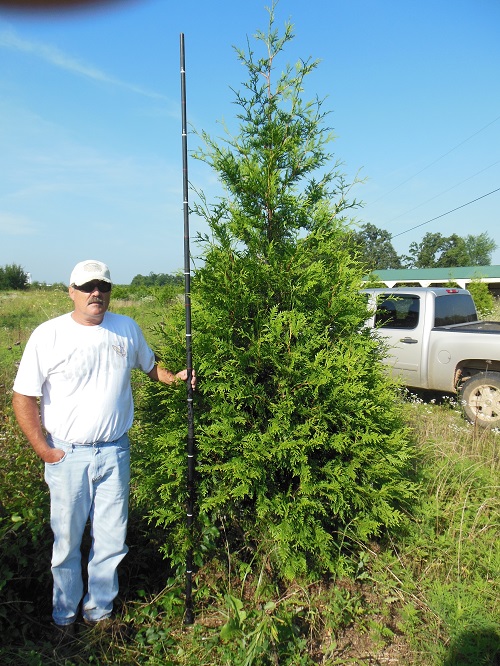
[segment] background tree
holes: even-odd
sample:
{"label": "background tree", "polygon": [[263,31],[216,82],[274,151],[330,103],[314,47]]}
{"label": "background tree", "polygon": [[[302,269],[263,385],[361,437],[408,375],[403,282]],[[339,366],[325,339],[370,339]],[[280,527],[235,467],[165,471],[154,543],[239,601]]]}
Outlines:
{"label": "background tree", "polygon": [[360,231],[352,232],[352,244],[361,263],[370,271],[377,269],[397,269],[402,268],[401,260],[394,248],[391,241],[391,235],[388,231],[381,229],[370,223],[361,224]]}
{"label": "background tree", "polygon": [[[342,214],[356,202],[348,202],[346,185],[326,147],[331,138],[321,100],[302,101],[305,79],[318,63],[300,60],[294,67],[286,66],[278,76],[277,57],[293,36],[289,23],[281,37],[274,28],[271,9],[269,31],[256,37],[265,54],[258,58],[250,48],[237,54],[250,75],[243,92],[236,93],[240,133],[219,143],[204,134],[205,147],[197,156],[213,167],[227,194],[212,206],[203,197],[194,210],[206,219],[211,232],[200,239],[204,263],[193,281],[193,353],[200,380],[196,398],[199,548],[207,549],[208,535],[223,533],[232,560],[265,563],[265,570],[287,578],[337,570],[343,544],[362,541],[401,522],[401,505],[412,492],[406,474],[410,451],[401,418],[398,393],[377,360],[382,352],[377,342],[363,331],[367,305],[358,290],[363,271],[348,249],[349,230]],[[186,542],[184,510],[179,498],[185,497],[185,388],[174,395],[149,384],[147,443],[140,446],[138,493],[152,520],[168,528],[164,551],[174,559],[179,558],[179,545]],[[160,354],[169,367],[178,367],[184,360],[183,308],[161,328],[164,344]]]}
{"label": "background tree", "polygon": [[497,248],[497,243],[484,232],[476,236],[468,235],[465,239],[465,245],[468,256],[469,266],[482,266],[491,265],[491,255]]}
{"label": "background tree", "polygon": [[149,287],[154,286],[163,286],[167,285],[176,286],[183,286],[183,277],[179,274],[166,274],[162,273],[158,274],[152,272],[146,276],[138,274],[131,280],[131,286]]}
{"label": "background tree", "polygon": [[0,268],[0,290],[18,290],[27,288],[29,281],[28,275],[20,265],[14,264],[10,264]]}
{"label": "background tree", "polygon": [[441,233],[427,233],[419,243],[414,242],[410,244],[408,256],[404,257],[404,262],[408,268],[430,268],[468,266],[491,265],[491,253],[497,248],[496,244],[485,232],[477,236],[468,235],[464,238],[454,234],[446,238]]}

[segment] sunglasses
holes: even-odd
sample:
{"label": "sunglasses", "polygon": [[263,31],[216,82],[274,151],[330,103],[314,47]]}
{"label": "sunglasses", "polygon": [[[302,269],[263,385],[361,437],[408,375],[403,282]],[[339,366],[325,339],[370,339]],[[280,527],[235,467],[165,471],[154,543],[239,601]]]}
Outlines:
{"label": "sunglasses", "polygon": [[112,286],[109,282],[102,280],[98,281],[93,281],[85,283],[82,285],[72,285],[74,289],[86,293],[91,293],[97,289],[99,292],[104,293],[110,292]]}

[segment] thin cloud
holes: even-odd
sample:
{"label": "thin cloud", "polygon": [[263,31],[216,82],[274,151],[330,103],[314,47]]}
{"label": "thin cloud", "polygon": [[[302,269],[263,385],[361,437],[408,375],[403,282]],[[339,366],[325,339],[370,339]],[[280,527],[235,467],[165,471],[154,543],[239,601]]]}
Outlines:
{"label": "thin cloud", "polygon": [[24,216],[3,211],[0,211],[0,232],[3,234],[13,236],[19,236],[36,235],[37,231],[32,220]]}
{"label": "thin cloud", "polygon": [[119,87],[140,95],[155,99],[168,100],[168,98],[164,95],[115,78],[92,66],[84,63],[66,54],[56,47],[23,39],[11,29],[0,30],[0,47],[19,52],[27,53],[45,61],[54,66],[80,76],[102,83]]}

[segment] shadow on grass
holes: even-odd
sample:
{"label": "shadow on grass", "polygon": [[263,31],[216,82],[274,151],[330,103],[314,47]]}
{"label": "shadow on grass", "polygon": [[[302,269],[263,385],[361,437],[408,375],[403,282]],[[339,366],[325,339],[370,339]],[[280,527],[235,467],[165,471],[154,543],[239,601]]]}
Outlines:
{"label": "shadow on grass", "polygon": [[[17,541],[23,540],[23,563],[18,561],[16,569],[11,562],[8,568],[16,573],[6,584],[2,591],[1,605],[4,610],[8,603],[8,612],[0,612],[1,647],[18,646],[29,643],[37,644],[45,642],[53,630],[51,614],[52,580],[50,569],[50,561],[52,545],[52,534],[48,525],[43,536],[36,545],[30,543],[29,534],[24,535],[20,529],[15,536]],[[120,587],[115,609],[118,617],[128,603],[154,596],[163,590],[172,574],[169,564],[162,557],[159,550],[161,536],[139,516],[132,511],[129,520],[128,538],[129,552],[119,567],[119,577]],[[90,544],[89,526],[87,526],[82,543],[82,558],[84,582],[86,577],[86,566]],[[2,547],[8,547],[7,543],[2,543]],[[0,563],[5,558],[0,557]]]}
{"label": "shadow on grass", "polygon": [[459,635],[457,639],[453,642],[443,666],[500,666],[500,631],[492,627],[466,631]]}

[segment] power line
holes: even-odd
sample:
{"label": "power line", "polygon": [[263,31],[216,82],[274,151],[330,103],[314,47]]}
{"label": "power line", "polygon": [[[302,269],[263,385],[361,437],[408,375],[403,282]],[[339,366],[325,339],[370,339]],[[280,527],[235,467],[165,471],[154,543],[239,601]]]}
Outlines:
{"label": "power line", "polygon": [[475,136],[480,133],[499,120],[500,120],[500,116],[499,116],[493,120],[456,145],[414,174],[389,191],[380,196],[380,197],[371,203],[375,203],[379,201],[386,196],[390,194],[407,183],[414,178],[419,175],[423,172],[460,147]]}
{"label": "power line", "polygon": [[389,224],[394,221],[406,215],[423,206],[446,193],[450,191],[481,174],[500,163],[500,160],[479,171],[449,188],[443,191],[418,205],[413,208],[402,213],[386,221],[386,224]]}
{"label": "power line", "polygon": [[441,218],[469,205],[482,199],[496,192],[500,191],[500,187],[488,193],[455,208],[444,213],[406,230],[397,234],[391,235],[391,240],[397,237],[409,232],[413,230],[421,227],[431,222]]}

